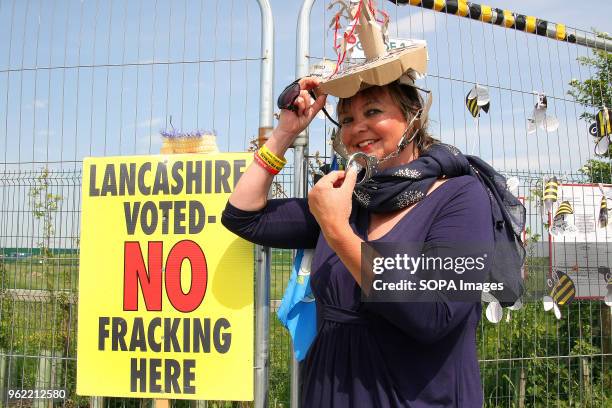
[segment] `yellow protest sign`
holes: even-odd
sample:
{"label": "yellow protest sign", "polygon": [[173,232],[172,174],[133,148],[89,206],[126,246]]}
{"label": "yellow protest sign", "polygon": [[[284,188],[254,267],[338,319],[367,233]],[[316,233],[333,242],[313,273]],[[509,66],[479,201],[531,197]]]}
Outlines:
{"label": "yellow protest sign", "polygon": [[234,186],[252,159],[252,153],[180,155],[86,158],[83,165],[77,352],[77,394],[84,395],[186,399],[253,400],[253,246],[225,229],[220,222],[221,213]]}

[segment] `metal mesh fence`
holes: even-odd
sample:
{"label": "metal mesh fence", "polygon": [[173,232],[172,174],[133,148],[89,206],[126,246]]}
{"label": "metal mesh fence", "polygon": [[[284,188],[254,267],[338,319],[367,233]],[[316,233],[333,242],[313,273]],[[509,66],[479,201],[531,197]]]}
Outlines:
{"label": "metal mesh fence", "polygon": [[6,403],[7,389],[57,389],[70,390],[72,394],[63,396],[63,401],[75,401],[74,391],[76,376],[76,306],[78,275],[78,252],[81,175],[80,170],[35,171],[29,170],[0,172],[0,225],[2,225],[0,257],[0,380],[2,400]]}
{"label": "metal mesh fence", "polygon": [[[257,1],[197,1],[187,0],[87,1],[1,0],[0,5],[0,273],[0,406],[8,403],[7,389],[64,389],[67,393],[54,404],[88,406],[88,398],[75,396],[76,356],[76,309],[80,224],[81,160],[87,156],[156,154],[162,146],[161,132],[204,132],[215,135],[219,151],[245,151],[257,136],[262,125],[260,100],[262,61],[271,54],[262,55],[262,10]],[[137,406],[144,400],[105,399],[107,406]],[[26,399],[21,404],[45,405],[46,401]]]}
{"label": "metal mesh fence", "polygon": [[[610,327],[610,308],[600,300],[577,300],[561,309],[561,319],[557,320],[551,311],[545,313],[541,299],[551,291],[547,281],[553,267],[549,246],[549,221],[542,217],[542,193],[544,180],[554,175],[563,183],[611,183],[610,155],[601,157],[594,154],[595,140],[588,130],[598,110],[610,102],[610,54],[585,47],[433,11],[411,6],[402,7],[389,0],[375,3],[392,17],[388,35],[391,42],[400,43],[405,39],[422,39],[427,41],[429,53],[428,74],[418,85],[433,91],[434,104],[430,113],[429,131],[437,139],[454,145],[467,154],[478,155],[508,177],[518,177],[518,192],[527,206],[527,239],[526,285],[530,301],[517,311],[505,311],[502,321],[496,325],[489,323],[484,315],[479,329],[478,346],[485,406],[525,407],[530,406],[606,406],[610,404],[612,337]],[[327,8],[328,2],[314,0],[310,20],[310,48],[306,55],[310,67],[324,59],[337,60],[331,46],[334,33],[327,27],[335,11]],[[322,160],[329,162],[330,147],[320,135],[329,135],[333,126],[327,121],[310,126],[310,170],[316,169]],[[491,110],[474,119],[466,107],[466,94],[476,85],[487,87],[490,97]],[[538,100],[538,94],[546,95],[548,103],[546,114],[559,120],[559,128],[553,131],[537,123],[532,133],[528,119],[535,119],[534,107]],[[588,276],[594,286],[605,286],[606,282],[596,274]],[[596,33],[568,28],[577,35],[594,39]],[[589,88],[578,90],[576,84],[590,84]],[[435,6],[444,10],[446,1]]]}
{"label": "metal mesh fence", "polygon": [[[58,404],[85,405],[90,402],[74,394],[76,359],[76,296],[78,272],[81,160],[86,156],[157,153],[161,145],[159,130],[214,130],[221,151],[244,151],[258,131],[261,22],[253,2],[221,1],[72,1],[60,2],[0,0],[0,134],[0,282],[0,396],[9,388],[58,387],[69,392]],[[537,193],[545,176],[556,175],[568,182],[610,181],[610,158],[596,158],[584,113],[597,110],[595,103],[578,104],[570,94],[572,80],[584,82],[598,74],[597,67],[577,61],[598,56],[592,49],[412,7],[398,7],[387,1],[379,3],[393,19],[391,37],[427,39],[429,46],[429,74],[423,82],[436,95],[429,129],[437,138],[483,158],[509,176],[520,178],[519,194],[527,199],[529,237],[547,240],[547,227],[541,220]],[[487,406],[607,406],[612,388],[610,309],[599,301],[577,301],[564,308],[561,321],[542,309],[541,303],[527,304],[521,311],[507,312],[499,326],[482,321],[478,334],[482,381]],[[291,250],[272,251],[269,404],[287,406],[290,400],[290,342],[274,313],[291,270]],[[312,13],[310,63],[325,57],[332,59],[327,2],[317,1]],[[536,99],[535,91],[548,95],[548,112],[560,120],[557,132],[526,132]],[[528,257],[528,287],[536,294],[545,294],[544,275],[549,272],[548,254],[535,244]],[[477,83],[490,89],[491,111],[474,120],[464,106],[465,95]],[[323,136],[329,134],[329,123],[319,120],[310,127],[310,160],[331,154]],[[288,167],[278,179],[277,196],[292,196],[292,169]],[[105,399],[106,406],[140,406],[141,400]],[[584,169],[590,160],[598,160],[604,164]],[[600,97],[609,91],[595,87]]]}

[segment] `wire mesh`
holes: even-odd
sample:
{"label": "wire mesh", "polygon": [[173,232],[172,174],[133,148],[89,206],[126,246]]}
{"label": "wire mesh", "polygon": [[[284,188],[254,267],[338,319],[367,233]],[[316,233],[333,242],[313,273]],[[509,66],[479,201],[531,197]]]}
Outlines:
{"label": "wire mesh", "polygon": [[[0,274],[0,391],[4,402],[7,388],[54,386],[68,390],[68,395],[58,403],[83,406],[89,402],[74,395],[80,198],[82,157],[157,153],[161,147],[160,130],[214,130],[221,151],[244,151],[257,135],[261,25],[254,2],[185,0],[89,1],[68,0],[64,2],[0,0],[0,137]],[[588,121],[581,118],[582,112],[595,113],[598,99],[610,98],[610,65],[603,66],[604,85],[595,86],[591,101],[580,105],[569,93],[572,79],[584,83],[602,70],[577,60],[598,57],[591,49],[413,7],[397,7],[387,0],[379,3],[392,17],[391,37],[426,39],[429,45],[429,73],[423,83],[437,96],[431,115],[430,131],[438,138],[484,159],[506,174],[520,178],[520,194],[527,198],[529,237],[548,238],[537,204],[543,176],[556,175],[568,182],[612,182],[610,159],[595,157]],[[483,320],[478,333],[483,387],[487,406],[606,406],[612,388],[610,310],[600,302],[578,301],[564,309],[561,321],[543,311],[540,303],[527,304],[522,310],[505,314],[508,321],[494,327]],[[290,342],[273,314],[291,269],[291,251],[272,252],[272,312],[270,330],[270,406],[287,405],[289,401]],[[316,1],[311,17],[311,64],[325,57],[333,60],[327,1]],[[536,91],[548,96],[548,113],[560,119],[559,131],[527,133],[527,118],[532,117]],[[310,159],[314,168],[331,154],[324,137],[332,129],[323,118],[310,126]],[[542,277],[548,270],[546,247],[534,245],[528,264],[530,288],[539,295],[545,293]],[[475,121],[464,107],[465,94],[477,83],[490,89],[491,110]],[[290,167],[278,179],[278,195],[293,193]],[[143,400],[105,399],[106,406],[141,406]]]}
{"label": "wire mesh", "polygon": [[[428,74],[420,83],[432,91],[435,98],[430,114],[429,132],[437,139],[454,145],[467,154],[478,155],[508,177],[518,177],[518,192],[527,206],[527,228],[524,235],[527,241],[526,284],[529,300],[520,311],[505,311],[503,322],[497,325],[489,324],[484,315],[479,328],[478,347],[485,406],[525,407],[530,406],[608,406],[612,397],[610,308],[600,300],[577,300],[562,308],[562,318],[558,321],[552,312],[544,312],[541,299],[550,292],[547,282],[552,264],[547,221],[541,215],[543,180],[554,175],[564,183],[611,183],[612,168],[609,154],[600,157],[594,154],[595,140],[588,131],[598,110],[611,103],[610,54],[589,48],[416,7],[399,7],[392,1],[378,1],[377,5],[392,17],[388,34],[391,40],[425,39],[429,47]],[[309,66],[324,60],[337,60],[332,48],[334,32],[327,27],[334,13],[327,9],[328,2],[317,1],[311,11]],[[310,125],[310,174],[330,159],[330,146],[326,142],[333,126],[325,120]],[[473,118],[465,106],[466,94],[477,84],[488,88],[491,110]],[[558,118],[559,126],[555,131],[536,124],[534,132],[529,131],[529,119],[534,117],[538,94],[546,95],[548,104],[546,114]],[[595,38],[595,32],[576,30],[582,36]],[[576,84],[592,84],[586,91],[579,92]],[[605,286],[605,281],[597,281],[594,285]],[[609,243],[604,251],[607,255],[611,251]]]}
{"label": "wire mesh", "polygon": [[[0,5],[0,260],[0,405],[7,403],[7,389],[55,388],[67,391],[55,404],[86,406],[89,399],[75,395],[76,357],[76,307],[78,271],[81,164],[85,156],[158,154],[162,145],[161,131],[189,133],[200,131],[214,134],[220,151],[245,151],[258,135],[260,123],[260,89],[262,24],[258,1],[188,0],[85,1],[1,0]],[[106,406],[133,406],[143,404],[145,400],[105,399]],[[23,400],[22,404],[42,405],[42,400]]]}

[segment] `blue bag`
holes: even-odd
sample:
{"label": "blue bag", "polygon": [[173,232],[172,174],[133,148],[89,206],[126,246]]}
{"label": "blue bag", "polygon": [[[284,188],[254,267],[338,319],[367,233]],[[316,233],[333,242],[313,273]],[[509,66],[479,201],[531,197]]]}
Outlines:
{"label": "blue bag", "polygon": [[316,307],[310,284],[310,273],[313,253],[314,249],[299,249],[296,253],[295,261],[292,269],[291,276],[279,308],[277,312],[277,316],[283,325],[288,329],[292,339],[294,351],[297,360],[301,361],[305,358],[306,354],[316,335],[317,330],[316,323]]}

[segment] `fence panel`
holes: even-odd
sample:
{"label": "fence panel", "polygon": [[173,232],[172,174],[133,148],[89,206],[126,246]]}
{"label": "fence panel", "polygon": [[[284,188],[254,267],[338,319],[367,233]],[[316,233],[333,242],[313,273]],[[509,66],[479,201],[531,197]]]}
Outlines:
{"label": "fence panel", "polygon": [[[529,274],[526,282],[531,299],[521,310],[505,312],[503,321],[497,325],[490,324],[484,316],[479,330],[478,347],[486,406],[604,406],[612,398],[610,308],[601,301],[580,300],[562,308],[562,318],[558,321],[552,313],[543,311],[541,298],[550,292],[545,282],[549,273],[548,220],[542,220],[541,197],[544,178],[555,175],[564,183],[610,183],[612,173],[610,155],[599,157],[594,154],[595,140],[589,133],[589,126],[594,120],[594,114],[606,104],[610,107],[612,90],[610,52],[603,51],[610,43],[587,31],[567,27],[567,32],[599,48],[558,41],[549,38],[426,9],[434,2],[404,1],[381,1],[375,3],[390,15],[392,20],[388,32],[391,39],[425,39],[429,48],[428,75],[419,83],[434,92],[434,104],[430,113],[429,132],[441,141],[455,145],[465,153],[478,155],[508,177],[518,177],[518,193],[526,200],[528,252],[527,267]],[[311,66],[324,59],[337,60],[332,48],[334,32],[327,27],[336,10],[327,10],[328,2],[306,0],[304,16],[310,15],[310,29],[297,39],[299,44],[309,44],[297,62],[297,66]],[[326,143],[333,126],[325,120],[310,125],[307,159],[311,172],[331,157],[330,145]],[[548,105],[546,114],[558,118],[559,128],[553,131],[538,125],[533,133],[529,131],[528,119],[533,117],[538,94],[546,94]],[[465,106],[466,94],[477,84],[486,87],[490,95],[490,111],[473,118]],[[581,101],[577,85],[590,82],[594,85],[583,92]],[[434,4],[444,12],[447,1]],[[399,6],[393,3],[408,3],[428,6]],[[312,184],[310,173],[306,179]]]}
{"label": "fence panel", "polygon": [[[220,151],[246,151],[262,130],[271,126],[272,67],[271,24],[262,24],[263,18],[270,18],[268,1],[181,0],[87,1],[1,0],[0,5],[0,270],[0,401],[7,403],[7,389],[56,386],[68,392],[60,401],[69,405],[85,405],[88,401],[75,395],[76,300],[77,296],[81,169],[82,157],[90,156],[158,154],[162,144],[161,131],[189,133],[198,131],[214,134]],[[106,405],[133,406],[141,401],[106,399]],[[271,44],[264,44],[263,35],[268,35]]]}

